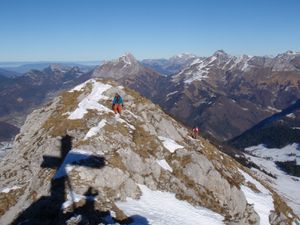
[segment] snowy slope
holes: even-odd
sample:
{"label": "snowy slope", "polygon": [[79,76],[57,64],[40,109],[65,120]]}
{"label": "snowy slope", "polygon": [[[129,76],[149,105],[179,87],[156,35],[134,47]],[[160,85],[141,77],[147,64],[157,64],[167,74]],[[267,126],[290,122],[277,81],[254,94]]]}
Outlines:
{"label": "snowy slope", "polygon": [[261,145],[249,147],[245,149],[248,154],[246,154],[246,157],[260,167],[260,169],[265,171],[273,176],[273,177],[267,175],[259,170],[253,168],[252,170],[263,180],[267,181],[278,193],[285,198],[288,205],[293,208],[296,213],[300,216],[300,194],[299,190],[300,186],[300,177],[291,176],[287,174],[281,170],[276,166],[275,161],[285,161],[296,160],[298,165],[299,161],[299,153],[300,153],[298,144],[293,144],[285,147],[281,149],[269,149]]}
{"label": "snowy slope", "polygon": [[143,185],[139,185],[142,192],[142,197],[138,200],[127,198],[126,202],[117,202],[118,207],[120,207],[127,214],[131,216],[137,215],[141,215],[148,219],[149,223],[145,223],[137,221],[131,224],[134,225],[145,225],[149,224],[154,225],[163,225],[170,224],[175,225],[202,224],[219,225],[224,224],[222,216],[212,211],[202,207],[195,207],[187,202],[178,200],[173,193],[164,192],[158,191],[153,191]]}

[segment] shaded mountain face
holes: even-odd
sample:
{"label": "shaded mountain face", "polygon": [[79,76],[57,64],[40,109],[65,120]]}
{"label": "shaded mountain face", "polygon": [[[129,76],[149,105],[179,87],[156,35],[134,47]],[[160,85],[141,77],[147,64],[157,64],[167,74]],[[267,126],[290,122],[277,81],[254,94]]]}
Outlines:
{"label": "shaded mountain face", "polygon": [[248,147],[262,144],[268,148],[282,148],[290,144],[296,143],[300,143],[300,99],[296,103],[278,113],[276,113],[270,117],[265,119],[240,135],[229,141],[231,145],[242,150]]}
{"label": "shaded mountain face", "polygon": [[[237,137],[229,141],[229,144],[241,150],[246,154],[248,159],[256,164],[261,168],[264,168],[264,165],[269,165],[264,170],[276,177],[272,171],[273,169],[279,177],[284,177],[284,179],[291,183],[291,187],[296,187],[300,185],[295,181],[299,181],[300,173],[300,162],[299,158],[300,154],[300,148],[298,144],[300,141],[300,101],[298,100],[297,102],[281,112],[273,115],[265,119],[253,127]],[[293,199],[298,199],[295,204],[297,207],[297,211],[300,212],[300,196]],[[287,174],[294,177],[284,176],[284,174]],[[281,184],[278,180],[274,183]],[[252,155],[248,157],[247,152]]]}
{"label": "shaded mountain face", "polygon": [[0,120],[0,142],[6,141],[10,141],[12,137],[13,137],[19,133],[19,128],[8,123],[4,122],[1,122]]}
{"label": "shaded mountain face", "polygon": [[3,77],[1,76],[6,77],[13,77],[20,76],[21,74],[16,72],[7,70],[2,68],[0,68],[0,77]]}
{"label": "shaded mountain face", "polygon": [[[164,113],[159,107],[132,90],[110,81],[91,79],[54,99],[46,106],[30,114],[15,141],[13,148],[0,163],[0,224],[19,224],[25,222],[31,224],[117,224],[172,224],[176,225],[189,224],[280,224],[299,224],[299,219],[274,190],[260,182],[250,171],[222,152],[203,138],[195,139],[191,137],[188,129]],[[126,106],[121,116],[115,115],[110,108],[115,92],[123,96]]]}
{"label": "shaded mountain face", "polygon": [[292,52],[288,52],[279,55],[273,58],[267,57],[253,57],[244,55],[240,57],[231,56],[221,50],[216,52],[212,56],[202,59],[197,59],[187,67],[177,74],[170,77],[168,83],[157,98],[153,98],[155,102],[159,103],[165,110],[169,112],[177,118],[191,126],[199,126],[203,132],[208,133],[220,140],[228,140],[240,134],[262,120],[283,109],[287,108],[298,100],[300,96],[300,71],[297,63],[299,59],[300,55]]}
{"label": "shaded mountain face", "polygon": [[[41,71],[36,70],[32,70],[20,77],[12,78],[8,78],[0,77],[0,95],[1,99],[0,112],[0,121],[3,122],[8,123],[14,126],[20,126],[24,121],[27,114],[37,107],[44,103],[47,99],[52,97],[56,93],[66,88],[70,88],[83,81],[86,80],[84,73],[77,67],[62,67],[62,66],[53,64]],[[14,137],[15,133],[8,130],[8,134],[0,137],[5,139]]]}
{"label": "shaded mountain face", "polygon": [[183,53],[183,54],[176,55],[168,59],[145,59],[141,61],[141,64],[156,71],[161,74],[167,76],[178,73],[182,69],[189,65],[192,62],[196,59],[200,59],[200,57],[198,57],[192,54]]}

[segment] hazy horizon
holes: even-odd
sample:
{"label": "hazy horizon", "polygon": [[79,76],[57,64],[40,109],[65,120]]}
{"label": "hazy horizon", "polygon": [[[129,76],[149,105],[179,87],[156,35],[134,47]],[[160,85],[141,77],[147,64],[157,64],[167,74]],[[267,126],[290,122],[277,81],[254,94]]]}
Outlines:
{"label": "hazy horizon", "polygon": [[[0,66],[6,65],[5,66],[5,67],[9,67],[8,64],[18,64],[22,65],[27,64],[37,64],[42,63],[40,64],[47,63],[79,63],[77,64],[84,63],[95,63],[104,61],[108,60],[113,60],[118,58],[124,55],[125,53],[122,54],[114,58],[107,59],[91,60],[79,60],[81,59],[75,60],[40,60],[22,61],[24,60],[16,61],[0,61]],[[138,59],[137,57],[137,60],[158,59],[168,59],[171,57],[181,54],[191,54],[195,55],[199,57],[208,57],[210,56],[218,50],[216,50],[210,55],[199,55],[192,53],[182,52],[184,53],[178,53],[169,57],[146,58],[142,58]],[[266,56],[271,57],[275,57],[279,54],[285,53],[288,51],[292,51],[298,53],[296,54],[300,54],[300,51],[296,51],[291,49],[287,49],[287,50],[283,52],[279,52],[274,55],[266,55],[268,54],[260,55],[251,55],[254,56],[262,56],[260,57]],[[247,54],[236,55],[230,54],[231,53],[225,51],[228,54],[234,56],[249,55]]]}

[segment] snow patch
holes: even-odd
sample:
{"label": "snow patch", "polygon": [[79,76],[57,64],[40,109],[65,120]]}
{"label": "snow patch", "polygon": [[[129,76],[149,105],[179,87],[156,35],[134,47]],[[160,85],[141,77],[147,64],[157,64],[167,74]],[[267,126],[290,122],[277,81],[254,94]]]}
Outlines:
{"label": "snow patch", "polygon": [[85,159],[89,158],[92,154],[91,152],[83,151],[85,150],[76,149],[72,149],[67,155],[64,160],[62,164],[55,174],[54,179],[57,179],[66,176],[73,168],[74,167],[69,164],[75,163],[73,162],[78,162]]}
{"label": "snow patch", "polygon": [[0,160],[12,149],[13,143],[11,142],[0,142]]}
{"label": "snow patch", "polygon": [[266,107],[270,110],[268,111],[276,112],[280,112],[282,111],[278,109],[270,106]]}
{"label": "snow patch", "polygon": [[79,85],[78,85],[69,91],[69,92],[80,91],[89,83],[94,82],[93,80],[88,80],[83,83]]}
{"label": "snow patch", "polygon": [[82,200],[93,201],[97,201],[95,197],[91,196],[83,196],[85,195],[75,194],[77,193],[70,191],[67,195],[67,200],[63,203],[61,208],[64,209],[65,209],[72,205],[73,203],[78,202]]}
{"label": "snow patch", "polygon": [[[198,207],[193,206],[187,202],[176,199],[175,194],[173,193],[157,191],[153,191],[143,185],[139,185],[142,192],[142,195],[139,200],[128,198],[126,202],[116,202],[116,205],[129,216],[140,215],[147,219],[148,223],[145,224],[158,225],[163,225],[170,224],[174,225],[193,224],[213,224],[215,225],[224,224],[222,220],[224,219],[222,216],[210,210],[203,207]],[[144,223],[136,221],[133,216],[133,225],[140,225]]]}
{"label": "snow patch", "polygon": [[140,118],[132,112],[126,109],[126,110],[123,111],[127,112],[136,119]]}
{"label": "snow patch", "polygon": [[10,188],[5,188],[0,192],[3,193],[8,193],[13,190],[19,189],[22,187],[18,186],[14,186]]}
{"label": "snow patch", "polygon": [[254,184],[258,189],[261,193],[257,193],[248,187],[241,185],[241,188],[245,195],[248,203],[254,205],[254,209],[258,214],[260,218],[260,224],[263,225],[268,225],[270,224],[269,220],[269,216],[271,211],[274,210],[274,207],[272,195],[265,187],[253,178],[248,174],[241,170],[238,171],[244,176],[245,180],[250,182]]}
{"label": "snow patch", "polygon": [[161,160],[156,160],[157,163],[164,169],[168,171],[173,172],[173,170],[170,166],[166,161],[165,159]]}
{"label": "snow patch", "polygon": [[176,152],[174,151],[180,148],[184,148],[184,147],[178,144],[173,140],[172,139],[161,136],[158,136],[158,137],[163,143],[164,147],[170,151],[171,153]]}
{"label": "snow patch", "polygon": [[121,116],[118,114],[117,113],[115,117],[117,121],[121,123],[125,123],[126,126],[133,130],[136,130],[136,128],[132,125],[123,119],[119,117]]}
{"label": "snow patch", "polygon": [[286,115],[286,117],[295,119],[296,117],[294,113],[289,113],[291,114]]}
{"label": "snow patch", "polygon": [[[284,198],[287,203],[294,211],[298,215],[300,215],[300,194],[299,189],[300,185],[300,181],[299,177],[291,176],[280,170],[275,163],[273,157],[275,156],[268,157],[264,155],[258,156],[265,151],[269,151],[263,145],[259,145],[262,147],[261,151],[256,150],[251,152],[251,155],[245,154],[248,160],[254,163],[260,167],[260,170],[256,169],[252,168],[252,171],[256,173],[256,176],[270,184],[274,190],[275,190]],[[261,171],[262,170],[268,173],[273,175],[274,177],[269,176]],[[258,148],[258,146],[255,147]],[[281,158],[283,157],[278,157]]]}
{"label": "snow patch", "polygon": [[86,140],[91,137],[95,136],[105,125],[107,121],[104,119],[102,119],[98,124],[96,127],[92,127],[88,132],[84,138],[84,140]]}
{"label": "snow patch", "polygon": [[190,65],[190,66],[203,62],[203,59],[197,58],[194,60],[193,61]]}
{"label": "snow patch", "polygon": [[288,145],[280,149],[274,148],[266,148],[263,144],[246,148],[245,151],[251,153],[251,154],[261,158],[270,159],[274,161],[284,162],[287,161],[292,161],[296,160],[296,164],[300,166],[300,145],[295,143],[294,144]]}
{"label": "snow patch", "polygon": [[169,93],[165,96],[168,97],[177,93],[178,93],[178,91],[174,91]]}
{"label": "snow patch", "polygon": [[108,84],[104,84],[100,82],[94,80],[89,81],[93,83],[93,87],[91,93],[86,97],[78,104],[78,108],[69,115],[68,119],[74,120],[83,118],[83,116],[87,113],[89,109],[94,109],[101,112],[110,112],[112,111],[108,108],[97,102],[100,100],[107,100],[108,98],[109,97],[103,95],[103,93],[107,90],[112,87],[112,86]]}

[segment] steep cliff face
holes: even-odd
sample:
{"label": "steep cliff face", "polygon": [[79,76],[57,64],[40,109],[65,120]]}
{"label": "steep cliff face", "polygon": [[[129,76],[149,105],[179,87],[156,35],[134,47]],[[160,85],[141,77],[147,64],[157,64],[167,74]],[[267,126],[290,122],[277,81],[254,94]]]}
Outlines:
{"label": "steep cliff face", "polygon": [[[15,140],[13,150],[1,161],[0,170],[0,208],[0,224],[18,223],[29,224],[111,224],[115,223],[138,224],[194,224],[202,220],[210,224],[294,224],[299,224],[299,219],[278,195],[270,188],[252,177],[248,170],[223,153],[203,138],[193,139],[186,128],[163,112],[158,106],[145,99],[135,92],[110,81],[91,79],[56,98],[45,107],[35,111],[30,115]],[[111,100],[117,91],[125,99],[125,109],[121,115],[115,115],[111,110]],[[167,211],[158,210],[161,205],[172,208],[174,215],[170,216]]]}

